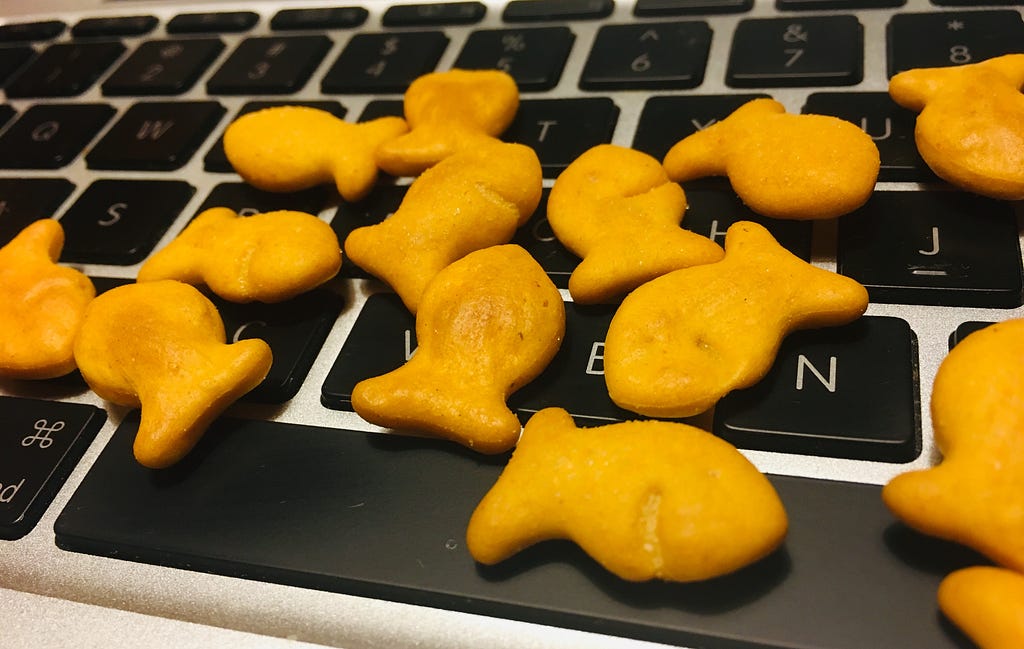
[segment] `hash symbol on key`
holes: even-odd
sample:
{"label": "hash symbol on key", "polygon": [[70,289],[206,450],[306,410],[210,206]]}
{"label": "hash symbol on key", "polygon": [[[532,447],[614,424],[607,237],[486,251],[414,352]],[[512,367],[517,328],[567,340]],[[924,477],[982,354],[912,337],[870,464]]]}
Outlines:
{"label": "hash symbol on key", "polygon": [[65,426],[65,421],[57,421],[50,426],[45,418],[35,421],[34,427],[36,434],[24,437],[21,441],[22,446],[30,446],[35,443],[38,443],[40,449],[48,448],[54,442],[49,434],[61,431]]}

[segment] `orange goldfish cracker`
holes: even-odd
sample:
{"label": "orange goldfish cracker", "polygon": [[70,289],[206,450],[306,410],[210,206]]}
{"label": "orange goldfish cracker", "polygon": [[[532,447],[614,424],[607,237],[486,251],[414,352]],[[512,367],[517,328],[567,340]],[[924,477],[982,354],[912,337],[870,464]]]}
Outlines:
{"label": "orange goldfish cracker", "polygon": [[57,264],[64,242],[64,231],[58,221],[44,218],[31,224],[0,250],[0,336],[0,377],[23,379],[45,379],[66,375],[75,369],[73,343],[86,308],[95,295],[94,286],[88,277],[77,270]]}
{"label": "orange goldfish cracker", "polygon": [[653,417],[687,417],[706,411],[731,390],[752,386],[769,371],[784,336],[793,330],[844,324],[859,318],[869,304],[866,290],[857,281],[813,266],[786,251],[760,224],[740,221],[731,226],[726,233],[724,259],[720,262],[677,270],[644,284],[626,297],[610,323],[604,350],[605,381],[613,402],[628,410]]}
{"label": "orange goldfish cracker", "polygon": [[536,377],[549,363],[560,346],[565,326],[564,305],[559,293],[539,264],[524,249],[514,245],[501,245],[474,252],[441,271],[429,285],[416,318],[417,351],[405,365],[385,375],[365,380],[355,386],[352,396],[353,409],[366,420],[382,426],[414,430],[453,440],[482,453],[500,453],[514,446],[522,428],[517,417],[506,405],[506,397]]}
{"label": "orange goldfish cracker", "polygon": [[851,212],[865,203],[873,191],[880,166],[879,151],[869,136],[852,123],[831,116],[786,114],[783,105],[773,99],[761,98],[746,103],[725,119],[685,138],[670,149],[663,163],[671,179],[680,182],[711,175],[726,175],[737,194],[751,209],[760,214],[781,219],[827,219]]}
{"label": "orange goldfish cracker", "polygon": [[714,435],[680,422],[636,421],[579,429],[565,410],[550,407],[531,417],[506,468],[472,515],[467,532],[467,546],[472,556],[481,563],[494,564],[533,544],[548,539],[570,539],[608,570],[628,581],[658,579],[685,582],[707,579],[727,574],[767,556],[783,542],[787,529],[787,515],[771,483],[734,447]]}
{"label": "orange goldfish cracker", "polygon": [[482,140],[499,137],[513,121],[519,105],[518,87],[510,75],[500,70],[452,70],[427,74],[415,79],[404,94],[404,114],[411,131],[382,145],[377,152],[377,162],[382,170],[396,176],[415,176],[454,153],[472,149]]}
{"label": "orange goldfish cracker", "polygon": [[229,301],[243,303],[255,301],[270,303],[284,301],[314,288],[333,278],[341,268],[341,249],[334,229],[313,215],[292,211],[279,211],[242,217],[227,208],[211,208],[198,215],[171,243],[149,258],[138,273],[138,281],[143,282],[164,279],[174,279],[196,285],[205,284],[216,294]]}
{"label": "orange goldfish cracker", "polygon": [[920,113],[916,120],[915,141],[922,158],[938,176],[966,190],[1004,200],[1024,200],[1024,95],[1020,92],[1024,82],[1024,54],[1009,54],[977,63],[952,67],[917,69],[897,74],[890,80],[889,95],[901,106]]}
{"label": "orange goldfish cracker", "polygon": [[138,463],[151,468],[163,468],[178,462],[191,450],[214,419],[233,402],[259,384],[270,369],[273,354],[264,341],[255,338],[227,345],[223,323],[213,304],[193,286],[170,280],[120,286],[100,295],[89,305],[75,347],[75,357],[86,383],[102,398],[122,406],[141,407],[141,421],[133,449]]}
{"label": "orange goldfish cracker", "polygon": [[945,458],[936,467],[897,475],[882,491],[883,500],[892,512],[910,526],[924,533],[965,544],[1007,567],[1024,573],[1024,398],[1024,318],[995,324],[969,335],[948,354],[937,371],[932,393],[931,412],[936,445]]}
{"label": "orange goldfish cracker", "polygon": [[241,116],[229,125],[224,134],[224,146],[227,157],[237,173],[248,183],[260,189],[275,192],[293,192],[326,183],[334,183],[340,195],[348,201],[357,201],[370,191],[377,179],[378,169],[375,159],[376,150],[381,144],[406,132],[406,121],[396,117],[384,117],[364,123],[349,123],[328,112],[304,106],[283,106],[263,109]]}
{"label": "orange goldfish cracker", "polygon": [[427,171],[413,182],[396,213],[379,224],[355,229],[345,240],[345,253],[353,263],[386,282],[396,291],[410,311],[415,313],[424,290],[433,277],[447,265],[473,251],[510,241],[516,230],[527,221],[539,203],[542,189],[542,171],[535,152],[527,146],[488,140],[476,148],[453,155]]}
{"label": "orange goldfish cracker", "polygon": [[1024,646],[1024,575],[1008,570],[985,566],[978,566],[959,570],[950,574],[941,582],[938,593],[939,606],[943,613],[961,629],[981,649],[1018,649]]}
{"label": "orange goldfish cracker", "polygon": [[570,251],[583,259],[571,275],[568,288],[575,302],[588,303],[609,301],[656,277],[676,269],[719,261],[724,254],[721,248],[709,239],[678,227],[687,205],[682,187],[670,180],[659,162],[645,153],[613,145],[599,145],[582,154],[556,179],[547,204],[547,217],[555,235]]}

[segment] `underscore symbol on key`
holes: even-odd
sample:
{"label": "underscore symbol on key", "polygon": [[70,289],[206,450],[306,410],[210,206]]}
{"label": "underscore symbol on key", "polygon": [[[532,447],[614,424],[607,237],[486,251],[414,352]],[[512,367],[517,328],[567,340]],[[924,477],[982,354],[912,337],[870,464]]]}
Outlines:
{"label": "underscore symbol on key", "polygon": [[35,422],[34,427],[37,433],[24,437],[21,441],[21,445],[27,447],[37,443],[41,449],[47,448],[53,443],[53,439],[49,436],[53,433],[61,431],[65,426],[65,422],[61,421],[56,421],[51,426],[46,419],[40,419]]}

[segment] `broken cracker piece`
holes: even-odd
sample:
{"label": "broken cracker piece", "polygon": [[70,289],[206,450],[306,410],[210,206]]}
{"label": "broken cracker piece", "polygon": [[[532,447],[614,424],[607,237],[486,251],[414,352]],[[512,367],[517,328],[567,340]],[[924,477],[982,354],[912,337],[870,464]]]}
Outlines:
{"label": "broken cracker piece", "polygon": [[936,444],[944,459],[934,467],[897,475],[883,488],[882,497],[889,509],[906,524],[923,533],[967,545],[1010,569],[1024,572],[1024,400],[1024,318],[994,324],[969,335],[949,352],[937,371],[932,392],[931,413]]}
{"label": "broken cracker piece", "polygon": [[735,447],[709,433],[679,422],[635,421],[578,429],[569,414],[560,408],[546,408],[531,417],[506,468],[473,513],[467,531],[467,546],[474,559],[485,564],[495,564],[531,545],[549,539],[570,539],[613,574],[630,581],[657,579],[686,582],[708,579],[735,571],[768,555],[782,544],[788,527],[785,510],[771,483]]}
{"label": "broken cracker piece", "polygon": [[509,242],[519,227],[525,224],[539,204],[542,191],[542,171],[536,152],[524,145],[488,140],[473,149],[454,154],[425,172],[411,184],[398,210],[381,223],[352,230],[344,242],[345,253],[354,264],[386,282],[395,290],[412,313],[416,313],[423,291],[434,276],[449,264],[473,251]]}
{"label": "broken cracker piece", "polygon": [[404,94],[404,114],[411,131],[385,143],[377,150],[377,162],[382,170],[396,176],[415,176],[455,153],[472,149],[483,140],[498,138],[513,121],[519,105],[518,87],[510,74],[499,70],[452,70],[423,75],[414,80]]}
{"label": "broken cracker piece", "polygon": [[868,308],[867,290],[854,280],[813,266],[797,257],[778,244],[765,228],[753,222],[739,221],[726,232],[724,259],[716,263],[675,270],[639,287],[625,298],[609,325],[604,348],[604,374],[610,397],[618,406],[640,414],[655,417],[688,417],[708,410],[727,392],[753,385],[769,371],[784,336],[793,330],[845,324],[856,319]]}
{"label": "broken cracker piece", "polygon": [[941,611],[981,649],[1019,649],[1024,646],[1024,575],[1009,570],[986,566],[976,566],[955,571],[942,580],[938,592],[938,600]]}
{"label": "broken cracker piece", "polygon": [[89,305],[73,351],[84,380],[102,398],[122,406],[141,407],[141,421],[133,449],[138,463],[151,468],[163,468],[178,462],[193,448],[213,420],[231,404],[260,383],[271,368],[272,354],[268,345],[260,339],[246,339],[227,345],[224,325],[214,305],[193,286],[169,280],[119,286],[100,295]]}
{"label": "broken cracker piece", "polygon": [[418,431],[448,439],[483,453],[500,453],[514,446],[522,429],[517,416],[506,406],[507,397],[540,374],[558,351],[565,329],[565,310],[560,294],[539,264],[522,247],[504,244],[471,253],[438,273],[426,290],[416,320],[417,349],[405,365],[385,375],[365,380],[355,386],[351,399],[354,411],[368,421],[381,426]]}
{"label": "broken cracker piece", "polygon": [[149,258],[139,270],[138,281],[143,282],[165,279],[173,279],[196,285],[205,284],[216,294],[226,300],[241,303],[257,301],[267,303],[281,302],[313,289],[334,277],[342,267],[341,247],[331,226],[312,215],[293,211],[278,211],[242,217],[227,207],[205,209],[172,242]]}
{"label": "broken cracker piece", "polygon": [[86,309],[96,294],[91,279],[77,270],[57,264],[64,242],[64,231],[59,222],[51,219],[33,221],[0,250],[0,335],[0,377],[22,379],[43,379],[59,377],[74,371],[76,366],[73,353],[73,344]]}
{"label": "broken cracker piece", "polygon": [[546,214],[554,234],[565,247],[583,259],[569,278],[568,288],[575,302],[586,303],[606,302],[625,294],[647,281],[676,269],[718,261],[725,255],[720,246],[709,239],[678,227],[687,206],[683,188],[670,180],[658,161],[645,153],[613,145],[600,145],[586,151],[566,168],[555,182],[548,200]]}
{"label": "broken cracker piece", "polygon": [[727,176],[734,190],[747,206],[757,213],[774,218],[800,220],[833,218],[853,211],[865,203],[874,189],[880,166],[879,152],[871,137],[852,123],[832,116],[805,114],[787,114],[782,104],[772,99],[760,98],[746,103],[723,120],[684,138],[670,149],[663,162],[669,177],[678,182],[709,176]]}
{"label": "broken cracker piece", "polygon": [[922,158],[939,177],[968,191],[1003,200],[1024,200],[1024,95],[1020,92],[1024,83],[1024,54],[1009,54],[980,62],[952,67],[913,69],[893,76],[889,84],[889,95],[901,106],[919,113],[915,127],[915,141]]}
{"label": "broken cracker piece", "polygon": [[248,183],[259,189],[274,192],[293,192],[332,182],[345,200],[356,201],[364,197],[372,188],[378,176],[378,168],[375,159],[376,151],[381,144],[406,132],[408,127],[402,118],[385,117],[362,123],[350,123],[326,111],[304,106],[282,106],[262,109],[239,117],[228,126],[223,137],[225,154],[236,172]]}

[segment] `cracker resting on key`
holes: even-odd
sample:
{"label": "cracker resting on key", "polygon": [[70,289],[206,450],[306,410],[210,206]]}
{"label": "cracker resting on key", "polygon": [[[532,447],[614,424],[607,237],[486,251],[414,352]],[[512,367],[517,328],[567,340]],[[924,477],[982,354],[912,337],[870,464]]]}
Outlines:
{"label": "cracker resting on key", "polygon": [[341,248],[334,230],[325,222],[310,214],[292,211],[279,211],[242,217],[227,207],[205,209],[172,242],[149,258],[138,271],[138,282],[173,279],[195,285],[205,284],[217,295],[229,301],[243,303],[257,301],[267,303],[281,302],[308,291],[332,279],[341,268]]}
{"label": "cracker resting on key", "polygon": [[59,222],[51,219],[42,219],[27,226],[11,241],[0,249],[0,331],[0,377],[22,379],[45,379],[66,375],[75,369],[73,344],[86,309],[96,294],[90,279],[80,271],[57,264],[64,242],[64,231]]}
{"label": "cracker resting on key", "polygon": [[628,581],[658,579],[685,582],[708,579],[732,572],[768,555],[783,542],[787,529],[787,515],[771,483],[734,447],[714,435],[680,422],[636,421],[579,429],[565,410],[548,407],[529,419],[520,441],[502,474],[474,511],[467,530],[467,546],[472,556],[481,563],[494,564],[533,544],[550,539],[570,539],[608,570]]}
{"label": "cracker resting on key", "polygon": [[500,70],[452,70],[425,74],[413,81],[404,95],[404,113],[411,132],[384,143],[377,151],[377,162],[382,170],[396,176],[415,176],[455,153],[472,149],[483,140],[494,139],[501,135],[513,121],[519,105],[518,87],[510,75]]}
{"label": "cracker resting on key", "polygon": [[971,334],[953,348],[939,366],[933,386],[931,412],[936,445],[944,457],[939,464],[931,468],[898,475],[883,488],[882,497],[889,509],[908,525],[923,533],[968,545],[1005,567],[1024,572],[1024,318],[994,324]]}
{"label": "cracker resting on key", "polygon": [[687,206],[685,194],[679,185],[671,181],[658,161],[645,153],[613,145],[599,145],[583,153],[559,175],[550,193],[546,215],[555,235],[564,246],[583,260],[570,276],[568,287],[575,303],[592,303],[609,301],[626,293],[643,283],[673,270],[720,260],[724,254],[720,246],[709,239],[678,227]]}
{"label": "cracker resting on key", "polygon": [[941,582],[938,593],[939,606],[943,613],[973,640],[980,649],[1018,649],[1024,646],[1024,575],[1009,570],[986,566],[978,566],[958,570],[950,574]]}
{"label": "cracker resting on key", "polygon": [[473,149],[455,154],[425,172],[412,183],[397,211],[381,223],[355,229],[347,237],[344,244],[345,253],[354,264],[386,282],[395,290],[412,313],[416,313],[423,291],[434,276],[449,264],[473,251],[509,242],[518,227],[524,225],[539,204],[542,190],[542,171],[535,151],[523,145],[502,143],[496,140],[486,140]]}
{"label": "cracker resting on key", "polygon": [[833,218],[853,211],[865,203],[874,189],[880,165],[879,152],[871,137],[850,122],[831,116],[804,114],[787,114],[782,104],[772,99],[760,98],[746,103],[723,120],[685,138],[670,148],[663,162],[670,178],[682,182],[706,176],[726,175],[734,190],[747,206],[759,214],[775,218],[800,220]]}
{"label": "cracker resting on key", "polygon": [[251,338],[227,345],[223,322],[213,304],[191,285],[169,280],[119,286],[98,296],[89,306],[75,345],[75,357],[85,381],[102,398],[122,406],[141,407],[141,421],[133,448],[138,463],[151,468],[164,468],[181,460],[196,444],[212,421],[237,399],[258,385],[271,369],[272,351],[264,341]]}
{"label": "cracker resting on key", "polygon": [[866,309],[869,300],[865,288],[852,279],[810,265],[780,246],[766,229],[756,223],[740,221],[732,225],[726,233],[724,259],[720,262],[677,270],[646,283],[628,295],[614,315],[605,340],[604,371],[610,397],[619,406],[636,413],[656,417],[687,417],[706,411],[731,390],[752,386],[769,371],[784,336],[793,330],[845,324],[858,318]]}
{"label": "cracker resting on key", "polygon": [[977,63],[952,67],[917,69],[899,73],[890,80],[889,93],[895,102],[918,113],[915,128],[915,141],[922,158],[939,177],[966,190],[999,199],[1024,200],[1024,95],[1020,92],[1024,82],[1024,54],[1009,54]]}
{"label": "cracker resting on key", "polygon": [[282,106],[262,109],[239,117],[228,126],[223,137],[225,154],[235,170],[246,182],[260,189],[273,192],[292,192],[331,182],[345,200],[356,201],[364,197],[377,181],[378,169],[374,155],[381,144],[406,132],[408,127],[402,118],[384,117],[364,123],[350,123],[326,111],[304,106]]}
{"label": "cracker resting on key", "polygon": [[417,350],[405,365],[385,375],[365,380],[355,386],[352,396],[353,409],[366,420],[382,426],[417,431],[448,439],[484,453],[500,453],[514,446],[522,429],[517,416],[505,405],[508,396],[540,374],[557,352],[565,331],[565,310],[560,294],[539,264],[520,246],[504,245],[473,252],[440,272],[429,285],[416,318]]}

